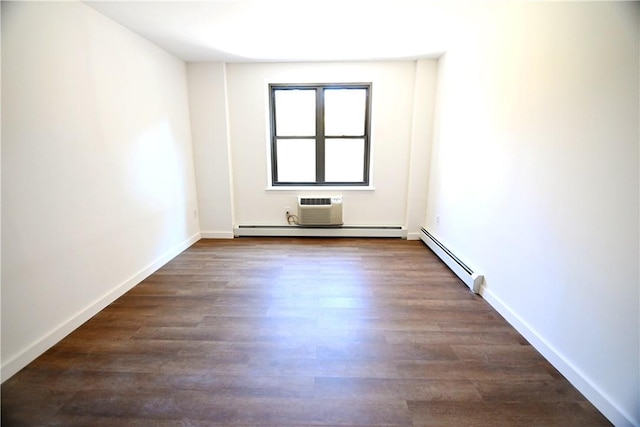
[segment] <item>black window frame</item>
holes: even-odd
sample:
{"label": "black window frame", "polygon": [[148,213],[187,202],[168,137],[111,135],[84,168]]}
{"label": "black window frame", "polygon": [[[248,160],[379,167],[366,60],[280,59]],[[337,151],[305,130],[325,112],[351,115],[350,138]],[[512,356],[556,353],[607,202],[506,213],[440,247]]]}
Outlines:
{"label": "black window frame", "polygon": [[[273,83],[269,84],[270,136],[271,178],[271,185],[284,187],[291,186],[319,187],[326,186],[369,186],[370,170],[371,132],[371,102],[372,82],[363,83],[305,83],[301,84]],[[364,135],[357,135],[325,136],[324,131],[324,98],[323,94],[326,89],[366,89]],[[316,129],[315,136],[280,136],[276,135],[277,128],[276,123],[276,116],[275,93],[279,90],[316,90]],[[315,139],[316,169],[315,182],[294,182],[290,181],[282,182],[277,180],[278,173],[277,156],[277,139]],[[325,143],[326,139],[364,139],[364,145],[363,174],[362,181],[344,182],[325,181]]]}

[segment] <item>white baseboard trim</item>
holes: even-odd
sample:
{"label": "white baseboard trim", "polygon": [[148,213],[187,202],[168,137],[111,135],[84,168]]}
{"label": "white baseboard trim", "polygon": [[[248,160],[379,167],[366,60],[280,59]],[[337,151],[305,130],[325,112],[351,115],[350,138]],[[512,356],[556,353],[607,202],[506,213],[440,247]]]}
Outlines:
{"label": "white baseboard trim", "polygon": [[408,232],[407,235],[407,240],[421,240],[420,233],[421,232]]}
{"label": "white baseboard trim", "polygon": [[259,237],[389,237],[406,239],[407,235],[406,228],[402,226],[351,226],[329,227],[305,227],[295,226],[241,225],[234,228],[234,235],[237,237],[246,237],[250,236]]}
{"label": "white baseboard trim", "polygon": [[0,376],[3,383],[42,354],[99,312],[168,262],[200,239],[202,235],[198,233],[172,248],[156,260],[90,304],[85,308],[78,312],[43,336],[17,355],[2,364]]}
{"label": "white baseboard trim", "polygon": [[228,232],[224,231],[201,231],[201,238],[214,239],[233,239],[234,237],[234,232],[232,231]]}
{"label": "white baseboard trim", "polygon": [[488,288],[483,285],[480,290],[480,295],[497,311],[537,350],[577,389],[607,418],[616,426],[640,426],[640,421],[622,409],[613,401],[579,369],[576,367],[533,329]]}
{"label": "white baseboard trim", "polygon": [[443,261],[455,275],[468,286],[471,291],[477,294],[484,280],[484,275],[480,274],[476,269],[471,267],[460,259],[451,251],[436,237],[424,228],[421,229],[420,237],[427,247]]}

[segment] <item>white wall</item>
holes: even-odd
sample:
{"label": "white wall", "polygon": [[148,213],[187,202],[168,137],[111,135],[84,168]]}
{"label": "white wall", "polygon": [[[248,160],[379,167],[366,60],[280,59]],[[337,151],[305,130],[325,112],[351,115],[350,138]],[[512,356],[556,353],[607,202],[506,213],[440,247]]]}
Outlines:
{"label": "white wall", "polygon": [[2,375],[4,380],[199,237],[199,224],[194,215],[197,206],[188,110],[187,80],[185,64],[79,2],[2,2]]}
{"label": "white wall", "polygon": [[[230,238],[233,224],[284,224],[283,207],[292,205],[299,191],[267,191],[266,82],[373,81],[373,190],[329,191],[345,195],[346,224],[407,225],[415,233],[426,202],[426,225],[465,260],[486,274],[484,297],[497,308],[617,425],[640,424],[639,213],[639,9],[637,3],[568,3],[498,4],[466,14],[455,42],[438,64],[437,98],[431,151],[431,115],[437,63],[431,60],[370,63],[250,64],[190,64],[187,71],[184,64],[80,3],[2,3],[2,379],[9,376],[199,236],[198,210],[204,235]],[[197,199],[189,125],[191,124],[197,165]]]}
{"label": "white wall", "polygon": [[226,82],[226,68],[224,63],[190,63],[188,67],[189,99],[193,142],[199,205],[201,234],[206,238],[233,238],[233,199],[232,192],[230,146],[228,124]]}
{"label": "white wall", "polygon": [[486,277],[484,297],[500,311],[616,425],[640,424],[639,353],[639,39],[640,17],[638,3],[551,3],[500,4],[486,10],[440,61],[436,120],[426,226]]}
{"label": "white wall", "polygon": [[419,59],[416,63],[412,117],[412,126],[410,156],[408,188],[406,204],[407,217],[405,222],[408,232],[407,238],[411,240],[419,240],[419,234],[427,207],[427,192],[430,169],[430,160],[434,122],[435,94],[437,78],[438,61]]}
{"label": "white wall", "polygon": [[[228,98],[232,161],[235,225],[286,225],[285,206],[295,208],[298,194],[321,194],[344,195],[344,220],[346,225],[405,225],[407,210],[409,157],[412,140],[412,114],[416,66],[414,61],[359,63],[329,63],[227,64]],[[349,190],[297,191],[267,190],[268,136],[267,122],[268,108],[266,99],[268,82],[279,83],[316,82],[372,82],[372,161],[374,190]],[[421,188],[426,192],[426,182]],[[426,74],[435,79],[435,74]],[[425,60],[433,65],[435,61]]]}

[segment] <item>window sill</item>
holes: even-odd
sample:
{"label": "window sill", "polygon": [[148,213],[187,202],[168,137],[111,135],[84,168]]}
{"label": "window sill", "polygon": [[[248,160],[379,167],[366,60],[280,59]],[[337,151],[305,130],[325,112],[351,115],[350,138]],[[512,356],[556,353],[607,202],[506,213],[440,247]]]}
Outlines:
{"label": "window sill", "polygon": [[322,192],[333,191],[331,192],[340,191],[374,191],[376,187],[370,186],[267,186],[265,191],[305,191]]}

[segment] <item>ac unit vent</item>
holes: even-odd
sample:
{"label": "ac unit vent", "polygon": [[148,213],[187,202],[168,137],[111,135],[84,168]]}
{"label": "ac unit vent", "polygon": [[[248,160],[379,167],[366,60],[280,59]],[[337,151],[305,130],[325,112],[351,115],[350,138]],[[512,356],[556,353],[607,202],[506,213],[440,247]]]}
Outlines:
{"label": "ac unit vent", "polygon": [[342,197],[312,198],[308,198],[298,197],[298,225],[305,226],[339,226],[343,224],[342,213]]}
{"label": "ac unit vent", "polygon": [[331,205],[333,199],[329,198],[300,198],[300,205]]}

